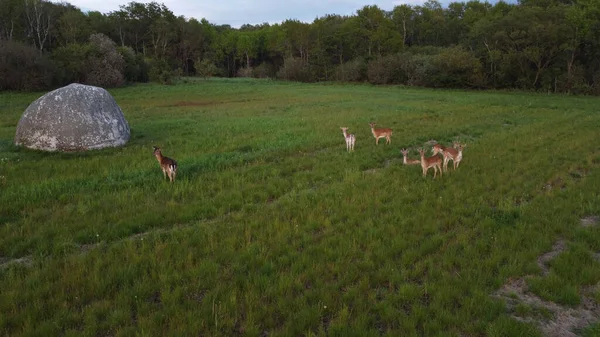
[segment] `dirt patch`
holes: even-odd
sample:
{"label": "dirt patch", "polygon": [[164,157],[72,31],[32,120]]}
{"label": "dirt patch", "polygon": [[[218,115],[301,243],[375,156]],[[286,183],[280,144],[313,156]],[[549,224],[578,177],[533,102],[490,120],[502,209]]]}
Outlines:
{"label": "dirt patch", "polygon": [[0,257],[0,268],[4,268],[14,264],[21,264],[27,266],[31,266],[33,262],[30,256],[27,256],[23,257],[14,259],[2,257]]}
{"label": "dirt patch", "polygon": [[[527,282],[523,278],[515,280],[511,280],[494,295],[501,298],[506,302],[509,311],[513,311],[513,316],[516,320],[532,323],[537,323],[544,335],[548,337],[558,337],[577,336],[574,331],[584,328],[597,321],[600,316],[599,308],[595,301],[587,297],[584,297],[582,304],[575,308],[565,307],[549,301],[546,301],[528,292]],[[531,307],[546,310],[552,314],[550,318],[536,317],[520,317],[514,313],[514,309],[520,304],[525,304]]]}
{"label": "dirt patch", "polygon": [[590,215],[592,216],[587,216],[583,218],[580,219],[581,226],[584,227],[592,227],[597,226],[599,221],[600,221],[600,217],[595,215]]}
{"label": "dirt patch", "polygon": [[[592,324],[600,319],[600,307],[596,301],[591,297],[599,285],[582,290],[582,303],[578,306],[573,308],[560,305],[556,303],[542,299],[534,294],[529,292],[525,276],[525,278],[511,279],[500,289],[493,296],[504,300],[509,311],[514,319],[538,325],[544,336],[551,337],[565,337],[578,336],[575,332]],[[548,262],[557,256],[566,249],[566,242],[563,240],[559,240],[553,246],[551,251],[540,256],[536,261],[542,270],[543,275],[547,275],[549,272]],[[525,317],[517,312],[517,307],[524,305],[531,307],[533,311],[546,312],[550,315],[529,315]]]}
{"label": "dirt patch", "polygon": [[564,180],[560,177],[557,178],[552,180],[546,183],[542,188],[543,190],[550,191],[554,189],[558,189],[563,190],[566,188],[566,184]]}
{"label": "dirt patch", "polygon": [[543,276],[546,276],[549,272],[548,262],[555,258],[557,256],[566,249],[566,244],[564,240],[558,240],[553,246],[551,251],[544,254],[537,258],[537,264],[541,268]]}

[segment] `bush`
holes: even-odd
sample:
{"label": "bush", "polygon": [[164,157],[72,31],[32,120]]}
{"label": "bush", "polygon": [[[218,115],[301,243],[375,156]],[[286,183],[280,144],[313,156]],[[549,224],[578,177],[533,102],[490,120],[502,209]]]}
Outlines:
{"label": "bush", "polygon": [[145,61],[142,54],[136,55],[132,48],[128,47],[118,47],[117,50],[123,59],[124,61],[124,67],[123,74],[127,82],[148,82],[148,66]]}
{"label": "bush", "polygon": [[406,52],[403,56],[405,61],[403,64],[403,69],[407,77],[406,84],[413,86],[427,86],[432,85],[431,75],[434,71],[432,64],[433,60],[436,56],[432,56],[427,54],[422,54],[412,55]]}
{"label": "bush", "polygon": [[290,81],[307,82],[315,82],[315,77],[312,70],[310,65],[299,58],[289,57],[284,60],[284,63],[277,73],[277,78],[278,78]]}
{"label": "bush", "polygon": [[56,66],[52,61],[45,56],[41,54],[39,50],[32,46],[17,42],[7,41],[0,40],[0,90],[39,90],[51,87],[57,80]]}
{"label": "bush", "polygon": [[375,84],[402,84],[406,83],[408,79],[407,72],[407,63],[411,60],[411,55],[399,54],[395,55],[390,55],[378,58],[368,63],[367,77],[370,83]]}
{"label": "bush", "polygon": [[58,47],[52,52],[52,56],[57,65],[60,72],[60,84],[66,84],[75,82],[80,83],[85,83],[89,70],[89,58],[94,54],[98,53],[91,44],[69,44],[63,47]]}
{"label": "bush", "polygon": [[217,73],[218,69],[211,61],[207,59],[202,59],[204,60],[197,60],[195,64],[196,66],[196,74],[199,76],[206,78],[211,77]]}
{"label": "bush", "polygon": [[431,84],[436,87],[451,87],[456,88],[479,87],[483,87],[485,84],[483,73],[482,65],[478,58],[470,52],[459,46],[442,49],[440,53],[433,58],[432,62],[433,70],[430,74],[431,78]]}
{"label": "bush", "polygon": [[338,81],[349,82],[354,82],[365,81],[367,71],[367,67],[363,59],[355,59],[337,66],[334,72],[334,80]]}
{"label": "bush", "polygon": [[253,76],[256,78],[274,78],[276,75],[276,71],[275,67],[271,64],[266,62],[261,63],[261,64],[254,68]]}
{"label": "bush", "polygon": [[173,70],[165,59],[151,59],[148,61],[149,67],[149,77],[150,81],[168,85],[173,84],[175,79],[181,75],[181,69]]}
{"label": "bush", "polygon": [[253,68],[251,67],[243,67],[239,69],[238,68],[237,77],[247,77],[245,78],[253,77]]}
{"label": "bush", "polygon": [[89,39],[94,52],[88,59],[88,67],[89,71],[86,77],[86,84],[94,85],[102,87],[111,87],[122,86],[125,82],[124,72],[125,66],[125,62],[122,55],[117,50],[116,43],[103,34],[99,33],[97,34],[92,34]]}

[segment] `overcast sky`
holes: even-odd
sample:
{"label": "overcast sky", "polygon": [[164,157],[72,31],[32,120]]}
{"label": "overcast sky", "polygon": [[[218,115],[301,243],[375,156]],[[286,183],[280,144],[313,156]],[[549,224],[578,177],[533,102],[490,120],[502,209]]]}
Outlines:
{"label": "overcast sky", "polygon": [[[426,0],[372,0],[368,1],[352,0],[190,0],[155,0],[159,3],[163,3],[177,16],[183,15],[187,18],[205,19],[214,24],[227,24],[237,28],[243,24],[280,23],[288,19],[295,19],[305,22],[312,22],[315,18],[329,14],[351,15],[361,8],[366,5],[376,5],[385,10],[392,10],[394,6],[402,4],[419,5],[423,4]],[[67,0],[67,2],[85,11],[99,11],[105,13],[118,10],[120,5],[127,4],[133,0]],[[440,0],[444,6],[453,1],[448,0]],[[136,0],[143,3],[152,2],[147,0]],[[498,0],[489,0],[490,3],[494,3]],[[517,0],[504,0],[513,3]]]}

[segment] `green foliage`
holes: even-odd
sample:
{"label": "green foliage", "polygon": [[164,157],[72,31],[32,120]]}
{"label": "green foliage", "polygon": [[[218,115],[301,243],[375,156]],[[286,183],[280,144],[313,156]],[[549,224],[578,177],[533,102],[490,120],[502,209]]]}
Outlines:
{"label": "green foliage", "polygon": [[55,65],[47,56],[40,54],[39,50],[31,46],[18,42],[5,41],[0,39],[0,90],[40,90],[51,86],[56,82]]}
{"label": "green foliage", "polygon": [[129,47],[117,47],[117,50],[123,59],[125,64],[123,74],[127,82],[148,82],[148,66],[141,54],[137,54]]}
{"label": "green foliage", "polygon": [[258,78],[274,78],[276,75],[276,71],[272,65],[268,63],[264,62],[259,65],[253,69],[253,77]]}
{"label": "green foliage", "polygon": [[277,78],[290,81],[307,82],[311,82],[315,81],[315,77],[311,65],[302,60],[302,58],[289,57],[284,60],[284,63],[277,73]]}
{"label": "green foliage", "polygon": [[89,69],[88,61],[92,55],[94,55],[98,53],[94,46],[88,43],[89,44],[69,44],[63,47],[59,47],[54,50],[52,56],[56,63],[58,64],[61,71],[61,83],[85,83]]}
{"label": "green foliage", "polygon": [[409,62],[409,57],[405,54],[397,54],[377,58],[368,63],[367,77],[370,83],[375,84],[403,84],[407,82],[408,76],[406,72],[407,66],[407,62]]}
{"label": "green foliage", "polygon": [[211,77],[216,74],[217,74],[218,70],[216,66],[211,61],[207,59],[202,59],[204,60],[199,60],[195,63],[196,73],[199,76],[206,78]]}
{"label": "green foliage", "polygon": [[432,59],[432,69],[430,73],[430,80],[433,86],[439,87],[460,88],[480,88],[485,86],[485,80],[481,63],[475,55],[461,47],[456,47],[444,48],[441,52]]}
{"label": "green foliage", "polygon": [[355,59],[339,65],[335,68],[334,79],[338,81],[351,82],[358,82],[362,81],[366,78],[367,66],[363,59]]}
{"label": "green foliage", "polygon": [[[170,71],[180,69],[185,76],[274,77],[306,82],[335,80],[348,81],[368,81],[372,83],[402,83],[428,87],[516,89],[575,94],[600,94],[600,47],[599,2],[594,0],[553,1],[547,0],[531,0],[514,3],[498,1],[494,4],[476,1],[448,3],[445,8],[439,1],[431,0],[419,5],[399,5],[388,11],[371,4],[357,9],[354,15],[327,14],[309,23],[289,18],[277,24],[242,25],[238,30],[228,25],[211,24],[206,18],[178,17],[163,4],[131,2],[108,14],[85,12],[65,2],[5,0],[0,5],[0,39],[33,45],[48,58],[61,55],[59,66],[47,76],[58,79],[38,83],[61,84],[61,78],[79,78],[76,61],[59,50],[75,44],[84,44],[90,35],[103,34],[120,45],[124,65],[119,66],[116,58],[104,53],[88,59],[84,81],[104,86],[120,86],[123,82],[146,81],[151,77],[158,82],[170,82]],[[159,66],[151,71],[143,61],[145,57],[167,61],[168,67]],[[132,58],[123,48],[130,48],[136,56]],[[209,62],[215,69],[206,68],[209,64],[200,64],[197,60]],[[38,11],[37,15],[30,15],[35,4]],[[392,69],[394,74],[386,73],[386,69]]]}
{"label": "green foliage", "polygon": [[165,59],[147,59],[146,62],[149,66],[149,80],[157,83],[171,85],[177,79],[181,76],[181,68],[173,69]]}

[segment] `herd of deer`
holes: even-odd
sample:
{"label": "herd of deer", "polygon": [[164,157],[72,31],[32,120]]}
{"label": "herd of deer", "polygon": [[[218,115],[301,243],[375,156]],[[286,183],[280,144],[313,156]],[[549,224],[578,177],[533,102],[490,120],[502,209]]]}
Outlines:
{"label": "herd of deer", "polygon": [[[421,157],[421,160],[411,159],[407,159],[408,153],[408,149],[401,149],[404,158],[403,165],[421,165],[423,172],[423,176],[426,176],[428,170],[433,167],[434,171],[434,179],[439,171],[443,175],[442,166],[442,162],[444,171],[447,171],[448,161],[453,160],[454,170],[458,167],[462,158],[462,154],[463,148],[467,145],[455,142],[452,147],[445,147],[439,144],[435,144],[432,149],[434,155],[426,158],[423,148],[418,149]],[[174,182],[176,175],[178,166],[176,161],[168,157],[163,156],[159,147],[154,146],[154,155],[158,161],[163,172],[164,179],[168,178],[170,182]],[[380,138],[386,138],[386,144],[391,144],[392,129],[388,128],[375,128],[376,123],[370,123],[371,131],[376,140],[377,145]],[[353,152],[356,139],[355,134],[348,134],[348,127],[341,127],[346,143],[347,152]]]}
{"label": "herd of deer", "polygon": [[[441,177],[443,174],[443,170],[447,171],[448,162],[452,159],[454,170],[458,167],[462,159],[463,154],[463,150],[466,144],[461,144],[458,142],[454,142],[453,147],[446,147],[436,143],[432,148],[433,155],[429,157],[425,157],[425,152],[423,148],[419,148],[418,151],[421,157],[420,160],[407,158],[408,154],[408,150],[404,148],[400,150],[403,155],[403,165],[421,165],[424,178],[426,175],[428,170],[433,167],[434,171],[434,179],[436,176],[439,169]],[[391,140],[392,130],[388,128],[375,128],[376,123],[370,123],[371,131],[376,140],[377,145],[380,138],[386,138],[386,144],[390,144]],[[348,127],[341,127],[346,143],[347,152],[353,152],[356,139],[355,134],[348,134]]]}

